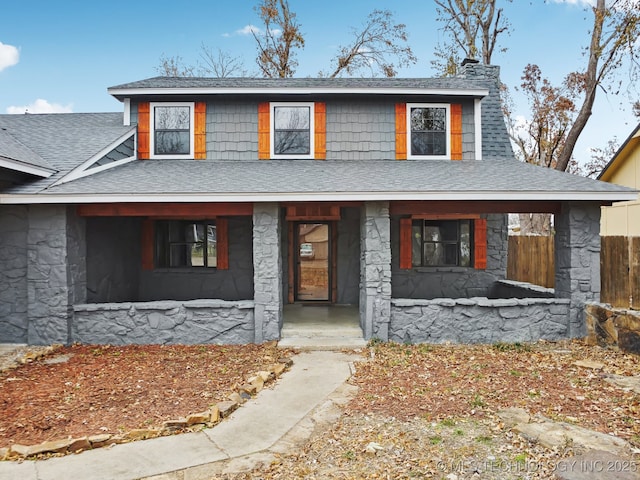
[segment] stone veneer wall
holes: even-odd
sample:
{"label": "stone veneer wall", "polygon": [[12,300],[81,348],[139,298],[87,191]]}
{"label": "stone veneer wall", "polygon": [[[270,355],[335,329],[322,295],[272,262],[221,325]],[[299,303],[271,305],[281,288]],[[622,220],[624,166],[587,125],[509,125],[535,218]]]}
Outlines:
{"label": "stone veneer wall", "polygon": [[542,298],[508,299],[489,299],[485,297],[472,298],[420,300],[410,299],[391,299],[391,317],[388,340],[405,343],[485,343],[508,342],[532,342],[540,339],[551,340],[566,338],[569,332],[569,299]]}
{"label": "stone veneer wall", "polygon": [[57,205],[31,206],[29,212],[29,228],[27,236],[28,262],[27,274],[28,284],[28,343],[34,345],[58,343],[69,343],[73,304],[86,303],[86,272],[85,263],[86,249],[84,219],[76,216],[72,208]]}
{"label": "stone veneer wall", "polygon": [[204,300],[109,303],[95,304],[80,304],[74,306],[74,319],[71,330],[71,341],[92,344],[205,344],[209,343],[226,344],[245,344],[254,342],[254,302],[249,300],[237,302],[203,299]]}
{"label": "stone veneer wall", "polygon": [[390,320],[391,282],[391,254],[389,208],[388,202],[368,202],[364,205],[361,217],[361,252],[360,275],[360,323],[363,330],[365,339],[376,338],[386,339]]}
{"label": "stone veneer wall", "polygon": [[28,206],[2,206],[0,208],[0,343],[28,343],[27,263]]}
{"label": "stone veneer wall", "polygon": [[282,222],[278,203],[255,203],[253,217],[253,253],[254,275],[255,327],[255,343],[279,339],[283,318],[283,302],[282,261],[280,253],[280,245],[281,241],[280,232]]}
{"label": "stone veneer wall", "polygon": [[586,302],[599,302],[600,294],[600,254],[601,242],[599,233],[600,217],[600,207],[598,203],[581,202],[569,202],[563,204],[561,213],[555,216],[555,284],[556,297],[571,299],[568,337],[582,337],[586,335],[586,327],[584,309]]}

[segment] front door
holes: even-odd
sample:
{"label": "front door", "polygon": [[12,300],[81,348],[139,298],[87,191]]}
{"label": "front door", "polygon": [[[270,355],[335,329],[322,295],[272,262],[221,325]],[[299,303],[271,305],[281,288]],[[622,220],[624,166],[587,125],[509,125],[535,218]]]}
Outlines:
{"label": "front door", "polygon": [[295,301],[329,301],[331,289],[331,224],[326,222],[318,222],[316,223],[295,223],[294,238],[295,242],[294,251],[295,275]]}

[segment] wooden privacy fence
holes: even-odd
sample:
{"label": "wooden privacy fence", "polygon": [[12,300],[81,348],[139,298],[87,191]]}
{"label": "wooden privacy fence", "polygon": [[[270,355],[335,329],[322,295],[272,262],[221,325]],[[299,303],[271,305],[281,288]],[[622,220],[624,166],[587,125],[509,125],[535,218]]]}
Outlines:
{"label": "wooden privacy fence", "polygon": [[623,308],[640,309],[640,237],[606,236],[601,238],[601,302],[610,304],[614,307]]}
{"label": "wooden privacy fence", "polygon": [[507,278],[511,280],[531,283],[549,288],[554,288],[555,280],[554,236],[509,236],[508,241],[508,249]]}

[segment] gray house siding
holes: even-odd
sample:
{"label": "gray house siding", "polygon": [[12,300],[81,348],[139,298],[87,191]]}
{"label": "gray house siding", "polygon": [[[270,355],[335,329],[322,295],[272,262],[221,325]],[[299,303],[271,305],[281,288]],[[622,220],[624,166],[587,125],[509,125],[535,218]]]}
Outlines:
{"label": "gray house siding", "polygon": [[253,160],[257,159],[258,143],[258,129],[257,102],[238,99],[233,101],[224,101],[216,100],[207,102],[207,123],[206,127],[207,137],[207,160]]}
{"label": "gray house siding", "polygon": [[394,298],[421,299],[448,298],[467,298],[481,296],[488,296],[491,289],[496,281],[506,278],[506,264],[508,244],[507,233],[507,220],[505,215],[487,215],[487,268],[483,270],[478,270],[471,268],[425,268],[399,269],[399,217],[392,217],[391,233],[392,257],[392,293]]}

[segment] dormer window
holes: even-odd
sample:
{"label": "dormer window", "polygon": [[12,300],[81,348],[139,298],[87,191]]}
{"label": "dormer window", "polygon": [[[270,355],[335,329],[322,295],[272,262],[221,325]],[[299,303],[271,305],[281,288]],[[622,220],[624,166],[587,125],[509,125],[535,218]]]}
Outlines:
{"label": "dormer window", "polygon": [[314,103],[271,103],[271,116],[272,120],[271,137],[271,158],[314,158],[314,134]]}
{"label": "dormer window", "polygon": [[409,151],[408,158],[425,159],[445,159],[450,158],[450,109],[448,104],[407,104],[408,143]]}
{"label": "dormer window", "polygon": [[194,103],[151,103],[151,113],[152,117],[151,126],[151,158],[193,158],[194,146]]}

